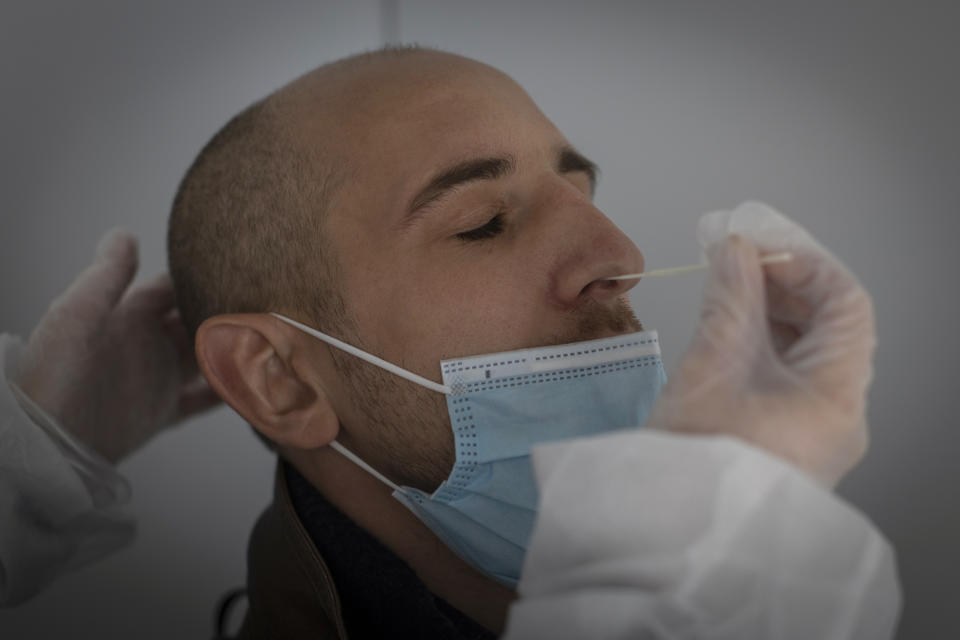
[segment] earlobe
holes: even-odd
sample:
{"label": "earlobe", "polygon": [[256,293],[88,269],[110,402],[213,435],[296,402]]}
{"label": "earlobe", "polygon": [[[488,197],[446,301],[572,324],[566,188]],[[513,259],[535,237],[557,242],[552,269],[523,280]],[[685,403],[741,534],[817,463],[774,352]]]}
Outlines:
{"label": "earlobe", "polygon": [[280,447],[308,450],[325,446],[337,437],[339,422],[325,390],[314,383],[305,380],[291,363],[292,355],[298,348],[297,337],[267,314],[231,314],[210,317],[198,329],[196,336],[196,358],[203,375],[220,397],[261,433]]}

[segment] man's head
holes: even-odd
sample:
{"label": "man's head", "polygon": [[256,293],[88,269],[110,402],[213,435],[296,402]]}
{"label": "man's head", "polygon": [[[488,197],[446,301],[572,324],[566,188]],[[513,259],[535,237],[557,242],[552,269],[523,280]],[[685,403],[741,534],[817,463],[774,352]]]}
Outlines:
{"label": "man's head", "polygon": [[440,359],[600,337],[640,328],[623,296],[629,285],[601,280],[607,276],[643,270],[640,251],[591,203],[595,171],[509,77],[479,62],[435,51],[401,50],[362,55],[325,66],[302,77],[237,116],[204,149],[185,178],[174,204],[169,235],[170,266],[185,323],[196,335],[197,356],[205,375],[222,397],[283,452],[321,447],[335,438],[397,482],[432,491],[449,473],[455,452],[443,397],[332,349],[265,314],[271,310],[287,315],[426,377],[439,381]]}

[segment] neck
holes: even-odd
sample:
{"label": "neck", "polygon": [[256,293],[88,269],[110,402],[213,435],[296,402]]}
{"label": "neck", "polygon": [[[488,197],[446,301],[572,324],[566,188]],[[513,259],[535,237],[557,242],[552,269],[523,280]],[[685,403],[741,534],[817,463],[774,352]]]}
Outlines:
{"label": "neck", "polygon": [[285,457],[331,504],[372,535],[410,566],[429,590],[498,635],[503,633],[508,607],[516,597],[515,592],[478,572],[448,549],[423,523],[392,497],[390,488],[331,448],[327,447],[316,451],[288,453]]}

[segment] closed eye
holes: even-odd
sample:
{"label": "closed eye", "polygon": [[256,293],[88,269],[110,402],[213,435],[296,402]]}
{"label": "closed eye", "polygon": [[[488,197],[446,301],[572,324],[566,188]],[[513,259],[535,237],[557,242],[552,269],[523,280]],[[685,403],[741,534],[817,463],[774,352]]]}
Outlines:
{"label": "closed eye", "polygon": [[477,241],[495,237],[503,231],[504,227],[504,223],[503,214],[497,214],[482,226],[465,232],[457,233],[456,237],[464,241]]}

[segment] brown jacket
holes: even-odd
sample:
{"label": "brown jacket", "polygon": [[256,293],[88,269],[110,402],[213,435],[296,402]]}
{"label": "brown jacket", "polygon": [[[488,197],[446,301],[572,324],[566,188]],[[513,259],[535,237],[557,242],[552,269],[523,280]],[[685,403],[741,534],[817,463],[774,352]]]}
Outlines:
{"label": "brown jacket", "polygon": [[278,461],[275,477],[274,500],[259,518],[251,535],[248,551],[248,591],[249,607],[237,640],[301,640],[347,639],[339,597],[329,570],[295,512],[283,470],[283,463]]}

